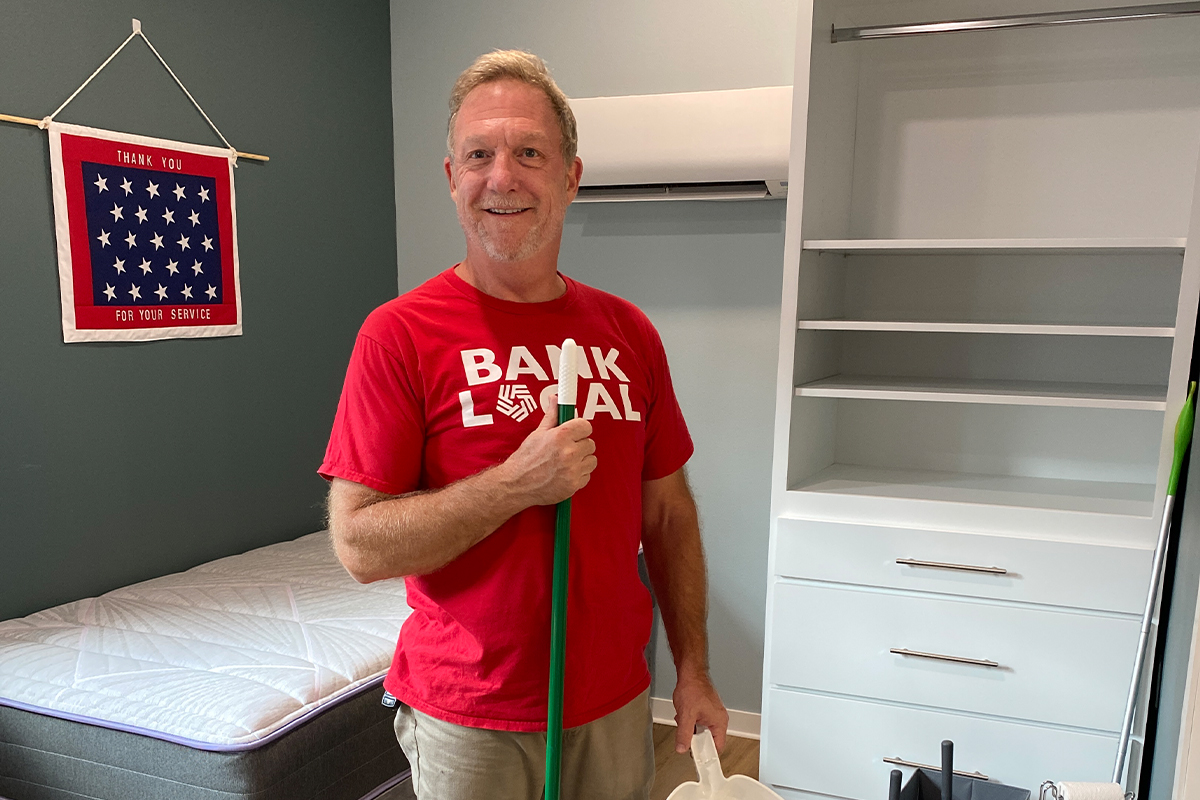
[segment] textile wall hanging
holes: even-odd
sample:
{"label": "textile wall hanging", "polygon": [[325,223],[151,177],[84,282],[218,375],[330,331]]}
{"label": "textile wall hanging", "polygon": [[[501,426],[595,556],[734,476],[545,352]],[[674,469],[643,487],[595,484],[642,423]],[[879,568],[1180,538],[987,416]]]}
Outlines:
{"label": "textile wall hanging", "polygon": [[136,340],[241,334],[241,311],[232,162],[228,151],[50,122],[49,137],[64,341]]}
{"label": "textile wall hanging", "polygon": [[[133,20],[133,33],[54,113],[40,120],[0,115],[5,121],[35,124],[48,131],[64,342],[154,340],[172,338],[241,335],[242,324],[234,178],[238,158],[268,159],[234,150],[143,34],[138,20]],[[54,122],[54,118],[135,37],[141,37],[222,140],[228,149],[179,142]]]}

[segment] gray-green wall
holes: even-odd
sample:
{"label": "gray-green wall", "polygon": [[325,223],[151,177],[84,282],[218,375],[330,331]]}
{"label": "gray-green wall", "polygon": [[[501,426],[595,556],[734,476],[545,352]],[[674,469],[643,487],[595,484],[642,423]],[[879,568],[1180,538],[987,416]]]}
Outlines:
{"label": "gray-green wall", "polygon": [[[688,468],[699,500],[709,561],[713,677],[728,707],[752,712],[760,709],[774,391],[782,274],[784,204],[780,202],[688,203],[577,205],[568,214],[560,266],[567,274],[638,303],[663,335],[679,397],[698,448]],[[577,97],[722,89],[791,84],[797,0],[749,0],[737,4],[715,0],[618,0],[606,3],[558,3],[521,0],[443,4],[392,0],[393,91],[399,288],[405,291],[462,258],[464,247],[443,173],[447,95],[456,75],[481,53],[496,48],[524,48],[545,57],[566,94]],[[664,642],[659,642],[654,695],[669,697],[675,680]]]}
{"label": "gray-green wall", "polygon": [[[270,155],[270,164],[242,163],[236,178],[244,336],[131,344],[63,344],[46,134],[36,128],[0,123],[0,620],[320,528],[325,484],[316,476],[355,331],[368,310],[395,295],[395,233],[388,3],[384,0],[339,3],[293,0],[286,3],[5,0],[0,4],[0,112],[39,118],[53,111],[129,34],[131,17],[141,18],[146,34],[230,141],[242,150]],[[207,144],[221,144],[143,43],[136,39],[58,118],[63,121]]]}

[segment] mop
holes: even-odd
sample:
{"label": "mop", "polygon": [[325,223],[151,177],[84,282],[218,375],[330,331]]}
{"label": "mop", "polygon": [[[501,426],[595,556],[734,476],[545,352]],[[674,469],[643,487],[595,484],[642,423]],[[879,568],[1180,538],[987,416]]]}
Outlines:
{"label": "mop", "polygon": [[[557,504],[556,514],[551,619],[551,655],[548,706],[545,800],[559,800],[561,788],[561,771],[565,654],[565,634],[570,537],[571,501],[568,497]],[[577,347],[573,339],[568,338],[563,342],[560,354],[558,377],[558,425],[576,418],[577,381],[578,377]]]}
{"label": "mop", "polygon": [[[545,800],[559,800],[561,791],[561,774],[565,649],[565,634],[570,536],[571,500],[567,498],[556,505],[556,517],[551,618],[551,657],[548,705]],[[706,730],[693,736],[692,751],[700,781],[683,783],[672,792],[667,800],[783,800],[780,796],[757,781],[742,775],[724,777],[711,733]],[[560,354],[558,378],[558,425],[576,418],[577,381],[578,377],[577,347],[572,338],[563,342]]]}
{"label": "mop", "polygon": [[1194,423],[1196,382],[1191,382],[1187,398],[1176,423],[1173,460],[1159,535],[1153,557],[1151,583],[1142,620],[1140,635],[1119,743],[1116,762],[1111,783],[1055,782],[1048,781],[1042,784],[1040,798],[1052,797],[1061,800],[1123,800],[1126,796],[1121,783],[1134,717],[1137,695],[1150,631],[1152,615],[1157,599],[1182,461],[1191,442]]}

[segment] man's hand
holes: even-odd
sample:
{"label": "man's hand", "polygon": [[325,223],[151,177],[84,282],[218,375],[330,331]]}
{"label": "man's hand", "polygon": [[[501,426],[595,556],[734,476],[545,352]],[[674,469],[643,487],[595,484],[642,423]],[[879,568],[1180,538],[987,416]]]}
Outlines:
{"label": "man's hand", "polygon": [[524,492],[529,505],[552,505],[568,498],[588,483],[597,463],[595,442],[590,438],[593,425],[588,421],[579,417],[557,426],[557,394],[549,396],[543,419],[535,430],[529,434],[519,447],[505,462],[502,468],[509,474],[510,480]]}
{"label": "man's hand", "polygon": [[672,700],[676,711],[675,719],[677,723],[676,742],[676,753],[687,753],[696,726],[701,725],[709,729],[713,736],[718,753],[724,750],[729,720],[729,716],[707,674],[678,676]]}

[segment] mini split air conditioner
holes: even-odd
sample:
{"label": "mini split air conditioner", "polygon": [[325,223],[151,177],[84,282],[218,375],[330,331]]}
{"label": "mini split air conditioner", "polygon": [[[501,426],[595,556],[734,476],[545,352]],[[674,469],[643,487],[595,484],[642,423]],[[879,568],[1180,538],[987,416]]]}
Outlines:
{"label": "mini split air conditioner", "polygon": [[736,90],[574,99],[569,101],[579,123],[579,155],[584,163],[583,181],[575,202],[719,199],[768,199],[785,197],[787,189],[792,87],[780,86]]}

